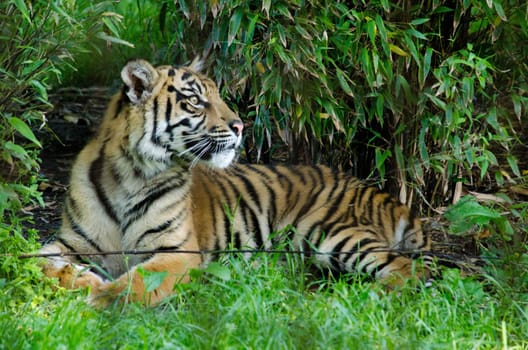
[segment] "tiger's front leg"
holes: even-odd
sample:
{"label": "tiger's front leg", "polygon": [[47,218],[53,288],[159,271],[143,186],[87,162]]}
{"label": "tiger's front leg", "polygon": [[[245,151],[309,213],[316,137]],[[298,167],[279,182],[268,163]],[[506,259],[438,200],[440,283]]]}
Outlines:
{"label": "tiger's front leg", "polygon": [[[90,271],[88,267],[83,266],[73,259],[69,257],[56,256],[43,259],[41,263],[43,273],[48,277],[57,279],[60,287],[71,289],[76,289],[89,287],[93,290],[98,288],[106,282],[100,276]],[[44,246],[39,252],[42,254],[55,254],[59,255],[70,251],[67,248],[59,242],[54,242]]]}
{"label": "tiger's front leg", "polygon": [[[177,283],[186,283],[190,280],[188,273],[190,269],[198,268],[202,262],[200,254],[176,253],[156,253],[153,257],[141,264],[137,265],[113,281],[106,282],[91,290],[89,302],[94,305],[100,307],[105,307],[114,301],[131,302],[138,302],[148,306],[152,306],[157,304],[165,298],[174,294],[174,285]],[[166,275],[160,284],[154,290],[148,291],[140,269],[149,272],[154,272],[166,273]],[[179,247],[183,250],[198,250],[197,244],[189,244]]]}

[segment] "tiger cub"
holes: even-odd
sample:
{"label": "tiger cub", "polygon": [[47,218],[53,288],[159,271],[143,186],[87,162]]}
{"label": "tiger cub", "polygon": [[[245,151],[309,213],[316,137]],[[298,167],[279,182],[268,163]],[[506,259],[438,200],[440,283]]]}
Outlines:
{"label": "tiger cub", "polygon": [[[409,209],[388,195],[366,186],[359,180],[323,166],[291,166],[233,165],[242,137],[243,123],[221,98],[214,82],[200,73],[200,61],[184,67],[161,66],[156,68],[145,60],[132,60],[122,70],[123,89],[113,97],[96,136],[82,151],[74,163],[63,212],[61,229],[55,240],[42,248],[41,253],[92,253],[77,259],[67,255],[47,258],[43,266],[46,275],[57,278],[60,285],[67,288],[90,287],[91,301],[102,306],[118,298],[154,305],[172,293],[174,284],[188,281],[188,270],[210,262],[212,254],[194,254],[190,251],[235,248],[271,249],[286,238],[295,249],[311,252],[321,265],[340,271],[362,271],[389,283],[397,283],[416,274],[420,277],[427,275],[427,269],[414,266],[413,259],[400,251],[427,251],[430,247],[429,239],[422,233],[419,219],[410,214]],[[142,276],[144,270],[168,273],[162,283],[153,291],[146,291]],[[123,255],[96,255],[112,251],[156,251],[152,253]],[[94,262],[105,274],[95,273],[79,263],[87,260]],[[286,227],[296,228],[281,236],[275,233]],[[232,217],[228,220],[226,207]]]}

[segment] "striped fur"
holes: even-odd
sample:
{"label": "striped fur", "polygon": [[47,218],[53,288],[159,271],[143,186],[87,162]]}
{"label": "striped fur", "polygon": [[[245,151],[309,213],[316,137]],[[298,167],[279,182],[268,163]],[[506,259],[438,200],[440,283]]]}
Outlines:
{"label": "striped fur", "polygon": [[[293,166],[231,165],[241,141],[242,123],[220,98],[215,84],[197,71],[198,62],[188,67],[153,67],[146,61],[136,60],[128,63],[122,70],[123,90],[112,99],[97,135],[81,152],[74,164],[65,203],[61,230],[54,242],[43,247],[41,253],[77,252],[90,253],[126,250],[213,250],[229,248],[271,248],[288,239],[296,249],[342,254],[319,254],[315,256],[322,265],[341,271],[363,271],[391,283],[413,276],[413,260],[397,251],[404,250],[428,251],[429,242],[422,232],[419,220],[410,214],[408,208],[385,193],[364,185],[361,181],[323,166]],[[129,291],[127,298],[153,304],[172,293],[174,283],[188,281],[187,271],[209,261],[210,255],[159,253],[144,255],[92,255],[87,258],[99,265],[108,275],[102,276],[81,267],[78,260],[64,257],[47,259],[43,269],[48,276],[57,277],[61,285],[70,288],[91,286],[92,302],[103,305]],[[168,276],[156,290],[147,293],[138,267],[148,271],[166,271]],[[225,207],[231,212],[232,220],[226,217]],[[280,230],[292,226],[294,230]]]}

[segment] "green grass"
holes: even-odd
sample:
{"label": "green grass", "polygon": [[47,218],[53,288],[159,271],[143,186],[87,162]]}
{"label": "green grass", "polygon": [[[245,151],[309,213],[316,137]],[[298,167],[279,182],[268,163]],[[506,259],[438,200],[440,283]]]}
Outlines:
{"label": "green grass", "polygon": [[304,273],[295,258],[285,264],[272,257],[260,257],[249,263],[239,259],[226,259],[225,265],[217,265],[212,274],[198,273],[192,284],[176,286],[178,292],[174,297],[156,308],[146,309],[138,305],[115,305],[105,310],[95,310],[85,303],[85,292],[58,291],[43,299],[42,291],[25,300],[9,300],[9,292],[0,295],[0,348],[23,349],[176,349],[183,348],[218,349],[413,349],[528,349],[528,296],[521,294],[513,294],[505,288],[498,288],[490,278],[480,282],[470,278],[461,278],[457,270],[446,271],[444,278],[428,288],[405,288],[398,292],[386,292],[377,282],[366,282],[359,279],[315,280]]}

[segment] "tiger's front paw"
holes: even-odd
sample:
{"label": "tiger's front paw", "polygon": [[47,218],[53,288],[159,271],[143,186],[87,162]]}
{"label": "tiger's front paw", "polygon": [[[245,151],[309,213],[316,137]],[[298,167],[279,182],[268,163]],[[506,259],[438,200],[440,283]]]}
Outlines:
{"label": "tiger's front paw", "polygon": [[69,289],[90,288],[94,289],[105,283],[103,279],[98,275],[90,271],[86,268],[69,262],[53,259],[49,259],[42,267],[43,273],[48,277],[57,279],[61,287]]}
{"label": "tiger's front paw", "polygon": [[97,308],[106,308],[120,297],[121,291],[116,287],[114,283],[110,282],[105,283],[100,285],[96,288],[92,289],[88,298],[88,303],[93,306]]}

